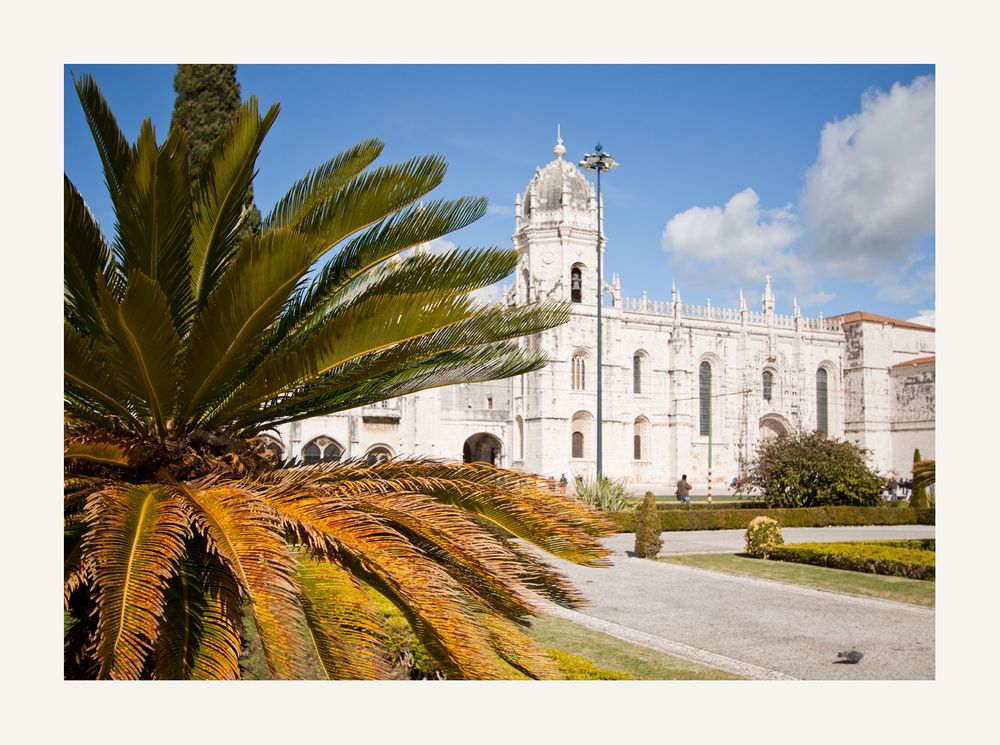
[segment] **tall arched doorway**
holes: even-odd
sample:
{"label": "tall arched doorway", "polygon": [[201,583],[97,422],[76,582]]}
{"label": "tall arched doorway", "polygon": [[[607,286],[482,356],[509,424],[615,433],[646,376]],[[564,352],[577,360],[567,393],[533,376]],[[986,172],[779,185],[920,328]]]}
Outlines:
{"label": "tall arched doorway", "polygon": [[501,459],[503,450],[501,441],[494,435],[487,433],[477,433],[466,440],[463,447],[463,463],[484,462],[497,466],[501,465]]}
{"label": "tall arched doorway", "polygon": [[761,418],[759,422],[759,439],[762,441],[791,433],[791,426],[785,418],[779,415],[773,414]]}

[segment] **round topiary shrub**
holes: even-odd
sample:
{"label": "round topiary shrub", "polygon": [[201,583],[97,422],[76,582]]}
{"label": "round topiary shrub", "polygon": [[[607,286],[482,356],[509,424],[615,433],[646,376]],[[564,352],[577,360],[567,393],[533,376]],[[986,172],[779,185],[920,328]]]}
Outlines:
{"label": "round topiary shrub", "polygon": [[745,543],[746,553],[766,559],[771,547],[784,544],[780,526],[776,520],[765,516],[758,516],[750,522],[746,532]]}

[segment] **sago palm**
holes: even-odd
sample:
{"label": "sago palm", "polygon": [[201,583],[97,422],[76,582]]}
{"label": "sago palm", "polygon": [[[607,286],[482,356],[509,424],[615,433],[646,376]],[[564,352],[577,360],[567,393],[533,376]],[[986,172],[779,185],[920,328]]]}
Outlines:
{"label": "sago palm", "polygon": [[420,202],[443,178],[446,163],[437,156],[369,169],[383,146],[366,140],[322,165],[295,184],[267,216],[258,234],[237,240],[259,148],[278,111],[276,106],[260,117],[255,100],[244,105],[192,182],[183,131],[175,127],[159,146],[147,120],[134,144],[128,144],[92,78],[75,84],[101,158],[117,222],[110,246],[78,191],[65,179],[65,532],[66,676],[107,678],[238,678],[243,602],[249,606],[271,676],[376,678],[384,673],[373,590],[396,604],[442,670],[453,677],[502,678],[511,666],[534,677],[551,677],[556,668],[518,627],[529,619],[536,593],[567,605],[580,600],[570,584],[539,558],[533,547],[588,565],[604,561],[599,539],[607,527],[587,509],[555,493],[542,479],[486,466],[416,460],[282,468],[253,436],[278,424],[338,411],[434,386],[494,379],[532,371],[545,364],[541,353],[520,347],[515,338],[552,327],[568,318],[563,306],[544,304],[515,308],[478,305],[468,294],[512,272],[514,252],[495,248],[434,253],[409,250],[468,224],[485,213],[484,199]]}

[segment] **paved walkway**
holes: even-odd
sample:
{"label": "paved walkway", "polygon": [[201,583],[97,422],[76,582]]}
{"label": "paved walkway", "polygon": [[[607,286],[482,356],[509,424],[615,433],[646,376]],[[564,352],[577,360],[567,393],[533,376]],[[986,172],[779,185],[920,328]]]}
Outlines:
{"label": "paved walkway", "polygon": [[[934,679],[935,620],[933,609],[901,603],[847,595],[629,557],[635,534],[620,534],[606,539],[614,564],[611,568],[593,569],[555,560],[591,603],[579,613],[558,609],[557,614],[620,638],[756,679],[792,678],[811,679]],[[851,528],[784,528],[785,542],[919,538],[934,537],[934,526],[880,526]],[[744,530],[664,532],[664,553],[741,552]],[[837,651],[854,648],[866,654],[858,665],[835,664]]]}

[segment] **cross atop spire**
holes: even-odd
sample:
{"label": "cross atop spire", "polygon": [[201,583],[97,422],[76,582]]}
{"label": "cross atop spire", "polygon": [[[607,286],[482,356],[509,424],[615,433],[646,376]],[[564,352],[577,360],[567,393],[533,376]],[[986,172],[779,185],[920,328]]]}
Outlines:
{"label": "cross atop spire", "polygon": [[566,153],[566,149],[563,144],[563,141],[561,137],[561,128],[559,124],[557,124],[557,141],[555,146],[553,150],[558,159],[562,159],[565,153]]}

